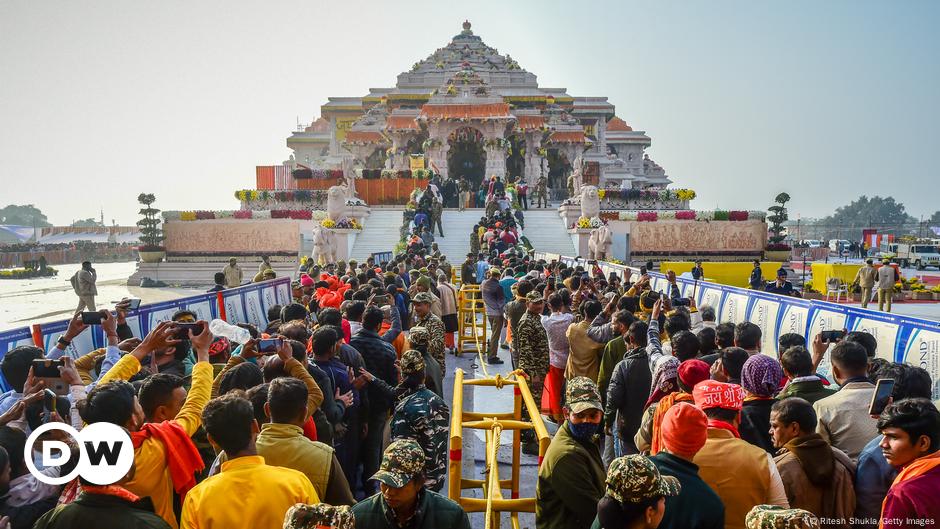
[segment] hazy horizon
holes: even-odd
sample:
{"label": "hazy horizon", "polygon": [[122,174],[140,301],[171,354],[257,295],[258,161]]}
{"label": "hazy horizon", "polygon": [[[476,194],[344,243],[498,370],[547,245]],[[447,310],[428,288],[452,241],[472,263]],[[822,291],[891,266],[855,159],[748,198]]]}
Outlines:
{"label": "hazy horizon", "polygon": [[483,40],[537,76],[540,86],[565,87],[572,96],[607,96],[625,122],[653,138],[649,155],[666,169],[676,186],[696,189],[695,209],[765,209],[781,190],[791,194],[791,217],[821,217],[863,194],[895,197],[915,218],[937,212],[939,145],[934,128],[940,119],[939,3],[920,0],[900,3],[799,1],[770,5],[745,2],[590,3],[478,1],[473,7],[453,7],[425,1],[404,4],[228,1],[224,2],[34,2],[15,0],[0,3],[0,205],[34,203],[57,226],[104,212],[106,223],[131,224],[137,220],[137,194],[150,191],[162,210],[236,209],[235,190],[254,187],[254,166],[278,164],[291,154],[284,141],[300,122],[310,123],[329,96],[363,96],[370,87],[393,87],[397,75],[451,40],[466,18]]}

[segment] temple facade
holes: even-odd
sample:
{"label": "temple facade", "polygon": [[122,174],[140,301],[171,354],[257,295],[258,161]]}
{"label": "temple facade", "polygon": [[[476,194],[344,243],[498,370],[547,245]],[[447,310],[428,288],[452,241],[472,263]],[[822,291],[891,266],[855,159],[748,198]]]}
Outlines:
{"label": "temple facade", "polygon": [[284,165],[287,173],[340,169],[351,158],[355,167],[361,170],[407,171],[421,164],[444,178],[465,178],[473,185],[492,175],[514,179],[521,178],[533,185],[543,175],[557,197],[564,197],[568,177],[574,172],[580,175],[581,183],[605,188],[662,189],[671,182],[664,170],[645,153],[651,142],[649,135],[634,129],[615,115],[615,107],[604,97],[571,97],[564,88],[539,87],[536,75],[523,69],[509,54],[502,55],[472,32],[470,22],[464,22],[463,29],[451,42],[399,75],[393,88],[374,88],[362,97],[331,97],[321,108],[321,118],[293,133],[286,141],[293,154]]}

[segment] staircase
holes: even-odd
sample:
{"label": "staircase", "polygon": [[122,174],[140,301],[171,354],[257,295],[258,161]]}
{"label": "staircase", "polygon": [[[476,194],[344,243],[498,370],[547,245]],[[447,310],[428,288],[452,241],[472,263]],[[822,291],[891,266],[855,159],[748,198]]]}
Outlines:
{"label": "staircase", "polygon": [[[365,222],[363,231],[357,238],[351,253],[351,257],[361,261],[373,253],[391,251],[399,240],[399,230],[402,220],[402,209],[386,209],[374,208]],[[536,250],[564,255],[574,255],[574,249],[563,222],[555,209],[536,210],[524,211],[526,228],[523,233],[530,241]],[[468,209],[462,212],[455,210],[444,210],[442,222],[445,236],[442,237],[435,231],[435,239],[442,253],[453,263],[462,262],[469,249],[469,239],[472,228],[483,215],[483,209]]]}
{"label": "staircase", "polygon": [[357,237],[349,256],[359,262],[363,262],[373,253],[393,251],[400,238],[399,230],[402,223],[403,209],[372,208],[369,216],[365,219],[362,232]]}

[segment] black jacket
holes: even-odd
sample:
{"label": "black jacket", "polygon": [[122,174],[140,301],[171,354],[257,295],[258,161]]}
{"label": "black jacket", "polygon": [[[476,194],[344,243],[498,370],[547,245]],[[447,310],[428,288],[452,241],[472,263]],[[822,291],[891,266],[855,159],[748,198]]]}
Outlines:
{"label": "black jacket", "polygon": [[649,397],[652,380],[648,357],[645,348],[637,348],[627,352],[614,369],[608,388],[606,416],[609,422],[617,414],[617,426],[625,454],[637,454],[638,452],[633,439],[641,424],[645,404]]}
{"label": "black jacket", "polygon": [[151,529],[169,529],[169,525],[160,517],[154,513],[153,505],[148,497],[133,503],[118,497],[107,495],[82,493],[75,501],[67,505],[62,505],[47,513],[35,523],[34,529],[128,529],[132,528]]}
{"label": "black jacket", "polygon": [[[351,338],[350,343],[361,355],[365,364],[365,369],[388,384],[393,387],[398,385],[398,375],[395,365],[397,357],[395,350],[392,345],[384,340],[375,332],[363,328]],[[368,385],[367,390],[368,401],[369,407],[367,416],[374,417],[387,413],[394,407],[395,401],[373,385]]]}
{"label": "black jacket", "polygon": [[742,439],[750,443],[763,449],[771,454],[775,454],[776,450],[773,445],[773,441],[769,432],[771,408],[776,401],[775,399],[768,399],[766,400],[754,400],[744,402],[741,412],[741,419],[739,427],[739,432]]}

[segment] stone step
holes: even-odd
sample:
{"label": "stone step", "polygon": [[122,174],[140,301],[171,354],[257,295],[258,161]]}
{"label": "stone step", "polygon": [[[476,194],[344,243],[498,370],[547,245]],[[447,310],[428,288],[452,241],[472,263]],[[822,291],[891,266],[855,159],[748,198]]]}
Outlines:
{"label": "stone step", "polygon": [[[399,240],[399,230],[401,225],[403,209],[376,208],[372,210],[371,216],[367,219],[362,233],[358,236],[351,254],[353,258],[361,260],[373,253],[392,251]],[[555,209],[531,209],[524,212],[526,228],[523,232],[533,245],[536,250],[565,255],[573,255],[574,248],[562,220]],[[435,232],[435,239],[442,253],[453,263],[462,262],[468,250],[471,230],[483,215],[483,209],[468,209],[464,211],[452,210],[444,210],[442,222],[444,237],[440,236],[440,232]]]}

